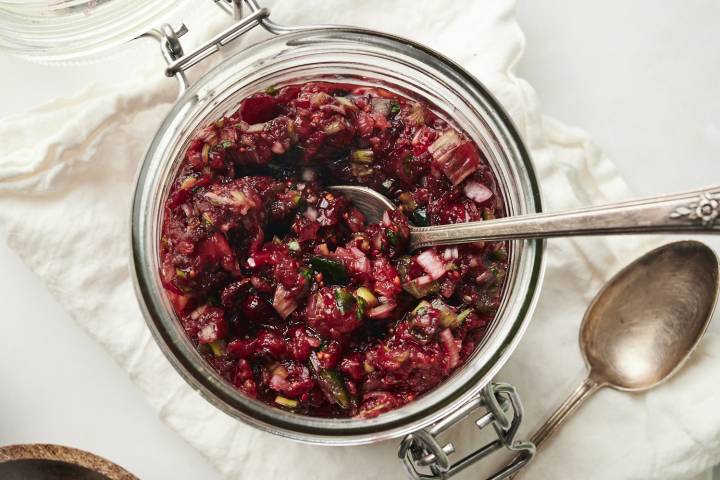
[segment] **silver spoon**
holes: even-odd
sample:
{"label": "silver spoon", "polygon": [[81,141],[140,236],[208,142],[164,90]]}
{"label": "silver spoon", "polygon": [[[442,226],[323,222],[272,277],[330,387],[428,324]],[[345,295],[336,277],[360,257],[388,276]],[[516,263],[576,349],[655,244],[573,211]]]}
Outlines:
{"label": "silver spoon", "polygon": [[[720,187],[711,187],[706,189],[627,202],[554,213],[546,213],[507,217],[502,219],[425,227],[410,226],[410,251],[423,247],[475,242],[481,240],[493,241],[510,239],[630,233],[650,233],[692,231],[710,233],[720,231],[720,221],[715,222],[720,214]],[[329,188],[350,198],[371,223],[380,222],[384,210],[396,208],[394,204],[381,194],[367,187],[338,185]]]}
{"label": "silver spoon", "polygon": [[548,419],[530,440],[539,448],[567,417],[600,388],[609,387],[623,391],[638,392],[652,388],[669,378],[689,357],[703,335],[711,319],[718,293],[718,258],[709,247],[697,241],[680,241],[663,246],[644,255],[615,275],[599,292],[589,307],[582,322],[579,341],[582,354],[589,369],[587,378]]}

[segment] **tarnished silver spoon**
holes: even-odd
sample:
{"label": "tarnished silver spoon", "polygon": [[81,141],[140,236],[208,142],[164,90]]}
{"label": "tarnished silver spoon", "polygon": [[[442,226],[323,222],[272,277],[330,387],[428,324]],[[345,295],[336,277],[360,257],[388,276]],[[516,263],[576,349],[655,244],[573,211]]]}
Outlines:
{"label": "tarnished silver spoon", "polygon": [[718,258],[711,249],[702,243],[694,241],[682,241],[665,245],[646,254],[615,275],[601,290],[590,305],[582,322],[579,341],[582,354],[590,371],[586,379],[548,419],[530,440],[538,447],[542,445],[570,414],[601,387],[609,387],[624,391],[637,392],[653,388],[670,377],[687,360],[703,335],[711,319],[718,293]]}
{"label": "tarnished silver spoon", "polygon": [[[720,187],[711,187],[706,189],[627,202],[554,213],[546,213],[508,217],[494,220],[425,227],[410,226],[410,251],[426,246],[468,243],[484,240],[491,241],[498,240],[568,236],[634,233],[668,233],[690,231],[709,233],[720,232]],[[371,223],[379,222],[385,210],[396,208],[394,204],[381,194],[367,187],[339,185],[328,188],[349,197]]]}

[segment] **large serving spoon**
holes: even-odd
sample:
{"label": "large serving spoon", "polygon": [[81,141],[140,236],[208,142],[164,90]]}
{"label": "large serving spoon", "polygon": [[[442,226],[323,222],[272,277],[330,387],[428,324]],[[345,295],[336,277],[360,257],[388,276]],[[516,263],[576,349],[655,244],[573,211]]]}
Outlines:
{"label": "large serving spoon", "polygon": [[581,324],[580,347],[589,371],[588,376],[530,439],[537,447],[543,444],[568,416],[601,387],[609,387],[623,391],[638,392],[653,388],[670,377],[687,360],[703,335],[711,319],[718,293],[718,258],[709,247],[697,241],[682,241],[669,244],[653,250],[626,267],[608,282],[591,303]]}
{"label": "large serving spoon", "polygon": [[[630,233],[668,233],[690,231],[710,233],[720,231],[720,186],[706,189],[627,202],[560,212],[513,216],[494,220],[425,227],[410,226],[409,250],[435,245],[445,245],[476,242],[482,240],[494,241],[499,240],[586,235],[596,235]],[[370,223],[379,222],[386,210],[397,207],[383,195],[367,187],[339,185],[329,188],[346,196],[364,213]]]}

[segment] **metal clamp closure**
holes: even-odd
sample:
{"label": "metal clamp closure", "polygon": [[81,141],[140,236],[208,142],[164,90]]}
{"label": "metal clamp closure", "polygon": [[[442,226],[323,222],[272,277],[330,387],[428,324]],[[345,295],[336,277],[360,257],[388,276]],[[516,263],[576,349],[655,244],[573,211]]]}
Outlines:
{"label": "metal clamp closure", "polygon": [[[402,462],[408,477],[415,480],[428,480],[447,479],[451,477],[499,449],[504,448],[517,454],[512,462],[501,470],[491,475],[487,480],[498,480],[508,478],[525,466],[534,457],[535,447],[531,442],[516,441],[515,437],[522,419],[522,406],[516,390],[512,385],[501,383],[487,385],[480,393],[451,414],[428,428],[409,434],[404,438],[398,451],[398,455]],[[487,412],[474,422],[481,429],[492,424],[498,439],[483,446],[455,463],[451,463],[449,457],[456,450],[452,442],[441,446],[437,437],[443,432],[473,413],[477,408],[484,408]],[[419,466],[425,473],[421,472]]]}
{"label": "metal clamp closure", "polygon": [[[270,20],[270,9],[261,6],[257,0],[213,0],[219,7],[238,21],[185,55],[178,39],[188,31],[187,27],[183,24],[177,29],[165,24],[158,29],[151,30],[140,36],[153,38],[160,43],[163,55],[168,65],[165,71],[165,75],[178,78],[180,88],[179,95],[183,94],[189,85],[185,73],[189,69],[211,55],[219,51],[220,47],[224,46],[258,26],[262,26],[269,33],[277,35],[299,31],[317,29],[338,28],[338,26],[321,25],[289,26],[280,25]],[[244,10],[243,3],[249,13],[246,17],[242,18]]]}
{"label": "metal clamp closure", "polygon": [[191,51],[185,54],[179,39],[189,31],[183,23],[177,29],[168,24],[163,24],[160,28],[150,30],[140,36],[152,38],[159,42],[163,56],[167,64],[165,74],[170,77],[177,77],[179,84],[179,95],[183,94],[189,85],[185,72],[209,56],[219,51],[221,47],[226,45],[261,24],[269,30],[265,22],[269,22],[268,18],[270,14],[269,9],[260,7],[254,2],[247,2],[253,12],[244,18],[240,18],[242,13],[241,0],[215,0],[216,3],[229,13],[233,15],[238,21]]}
{"label": "metal clamp closure", "polygon": [[[165,60],[169,65],[177,59],[182,57],[184,53],[181,43],[178,39],[189,31],[183,23],[176,29],[168,24],[164,24],[158,29],[152,29],[139,36],[155,39],[160,45],[162,54]],[[187,88],[189,84],[185,74],[181,72],[180,74],[176,75],[179,85],[179,94],[182,95]]]}
{"label": "metal clamp closure", "polygon": [[261,20],[268,17],[271,12],[266,8],[261,8],[239,21],[202,44],[187,54],[169,63],[165,71],[167,76],[172,76],[185,71],[209,56],[219,51],[220,47],[226,45],[261,24]]}

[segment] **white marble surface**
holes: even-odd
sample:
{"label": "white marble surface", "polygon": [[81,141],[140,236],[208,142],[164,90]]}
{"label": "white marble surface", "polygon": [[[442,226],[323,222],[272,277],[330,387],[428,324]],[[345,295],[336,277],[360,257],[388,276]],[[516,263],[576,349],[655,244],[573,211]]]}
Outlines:
{"label": "white marble surface", "polygon": [[[614,160],[638,195],[657,194],[718,183],[716,157],[720,144],[720,32],[717,28],[720,4],[712,0],[677,2],[651,0],[587,2],[569,0],[519,1],[518,17],[527,37],[527,52],[518,72],[539,91],[545,112],[569,124],[586,128]],[[0,445],[27,442],[59,443],[84,448],[109,457],[145,479],[173,478],[214,480],[220,478],[201,457],[160,422],[127,377],[94,342],[82,333],[46,292],[40,283],[4,245],[0,245],[0,297],[4,307],[0,329],[4,347],[0,349]],[[91,81],[112,82],[156,51],[137,46],[105,63],[61,69],[29,64],[0,54],[0,116],[18,113],[55,97],[71,93]]]}

